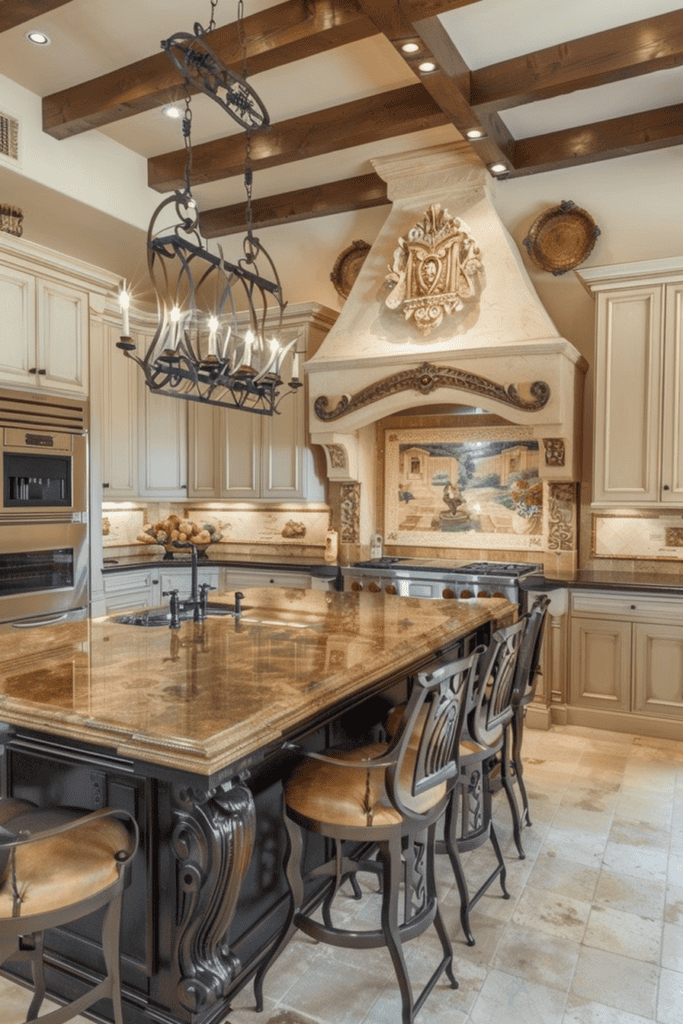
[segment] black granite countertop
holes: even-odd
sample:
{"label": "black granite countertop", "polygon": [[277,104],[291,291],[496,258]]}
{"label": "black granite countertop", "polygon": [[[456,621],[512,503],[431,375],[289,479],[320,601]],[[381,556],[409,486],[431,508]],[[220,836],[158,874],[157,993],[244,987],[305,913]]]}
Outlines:
{"label": "black granite countertop", "polygon": [[[233,555],[226,552],[199,558],[199,566],[204,568],[225,567],[260,569],[278,571],[305,572],[317,577],[336,578],[340,566],[323,562],[318,558],[247,555]],[[164,560],[162,553],[141,552],[134,554],[105,556],[102,571],[107,575],[132,569],[150,566],[169,569],[175,566],[190,565],[190,554],[174,553],[173,560]]]}
{"label": "black granite countertop", "polygon": [[519,581],[520,589],[526,591],[550,591],[558,589],[606,589],[683,595],[683,575],[648,573],[641,573],[587,570],[580,570],[573,574],[567,574],[561,578],[557,577],[548,578],[540,573],[527,576]]}

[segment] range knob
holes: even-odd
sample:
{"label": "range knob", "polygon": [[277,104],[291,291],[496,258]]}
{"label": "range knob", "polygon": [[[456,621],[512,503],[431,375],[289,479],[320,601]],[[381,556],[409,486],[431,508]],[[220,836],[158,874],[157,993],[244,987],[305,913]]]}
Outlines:
{"label": "range knob", "polygon": [[386,594],[395,595],[397,594],[397,590],[396,586],[392,584],[388,584],[385,589]]}
{"label": "range knob", "polygon": [[351,590],[357,592],[362,591],[363,587],[362,588],[362,583],[358,581],[353,581],[351,584]]}
{"label": "range knob", "polygon": [[381,587],[375,582],[370,582],[368,586],[368,591],[373,593],[377,593],[381,592]]}
{"label": "range knob", "polygon": [[452,599],[456,597],[455,592],[450,588],[445,588],[442,593],[442,597],[445,599]]}

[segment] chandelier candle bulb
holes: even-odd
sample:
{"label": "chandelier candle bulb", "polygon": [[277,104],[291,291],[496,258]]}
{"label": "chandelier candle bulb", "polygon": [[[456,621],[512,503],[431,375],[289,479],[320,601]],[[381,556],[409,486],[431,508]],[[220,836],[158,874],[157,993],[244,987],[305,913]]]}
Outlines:
{"label": "chandelier candle bulb", "polygon": [[298,379],[299,367],[299,353],[295,350],[292,357],[292,379]]}
{"label": "chandelier candle bulb", "polygon": [[125,338],[130,336],[129,312],[130,302],[130,296],[127,291],[125,282],[119,294],[119,302],[122,320],[122,334]]}
{"label": "chandelier candle bulb", "polygon": [[219,323],[216,317],[210,317],[208,323],[209,328],[208,345],[208,356],[217,357],[218,355],[216,333],[219,327]]}

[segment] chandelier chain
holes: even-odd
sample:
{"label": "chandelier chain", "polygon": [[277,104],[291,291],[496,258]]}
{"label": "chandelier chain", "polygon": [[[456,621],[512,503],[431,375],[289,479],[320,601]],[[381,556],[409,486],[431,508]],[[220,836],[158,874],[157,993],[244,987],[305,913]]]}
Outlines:
{"label": "chandelier chain", "polygon": [[215,15],[215,11],[218,1],[219,0],[210,0],[211,6],[211,13],[210,20],[207,32],[212,32],[216,27]]}

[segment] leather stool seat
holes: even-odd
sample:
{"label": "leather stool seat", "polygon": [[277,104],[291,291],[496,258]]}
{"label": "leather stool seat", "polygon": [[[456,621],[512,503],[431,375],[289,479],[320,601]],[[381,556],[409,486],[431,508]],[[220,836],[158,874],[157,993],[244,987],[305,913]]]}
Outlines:
{"label": "leather stool seat", "polygon": [[[109,808],[90,813],[66,808],[36,808],[22,801],[0,799],[0,965],[9,960],[29,961],[31,965],[35,990],[26,1021],[37,1020],[46,1024],[64,1024],[104,998],[111,998],[115,1024],[123,1024],[119,959],[119,937],[122,897],[127,869],[137,850],[139,836],[137,824],[128,812]],[[101,908],[105,909],[102,928],[102,946],[105,968],[104,979],[72,1002],[37,1017],[46,992],[43,956],[44,932],[88,915]]]}
{"label": "leather stool seat", "polygon": [[[0,877],[0,918],[25,917],[62,910],[68,913],[68,908],[97,894],[116,883],[119,873],[118,852],[130,855],[132,839],[121,822],[110,819],[86,822],[72,830],[16,849],[15,860],[16,889],[20,895],[20,901],[15,900],[9,864]],[[17,835],[25,833],[29,835],[82,819],[84,812],[61,809],[47,810],[31,809],[7,819],[4,825]]]}

